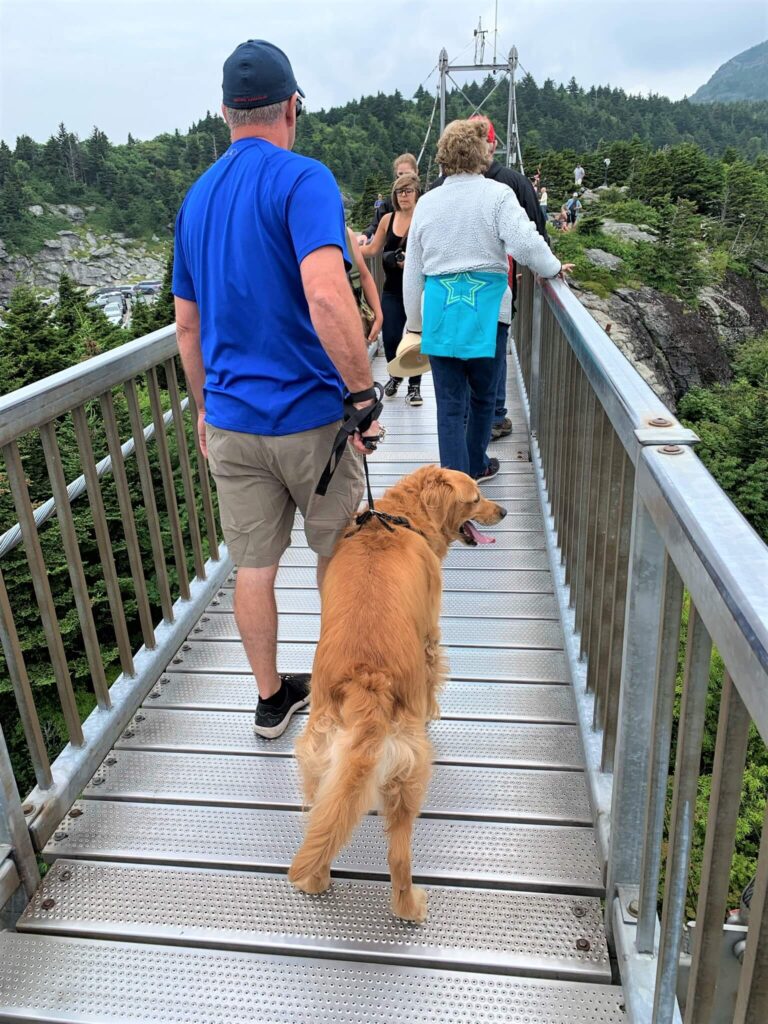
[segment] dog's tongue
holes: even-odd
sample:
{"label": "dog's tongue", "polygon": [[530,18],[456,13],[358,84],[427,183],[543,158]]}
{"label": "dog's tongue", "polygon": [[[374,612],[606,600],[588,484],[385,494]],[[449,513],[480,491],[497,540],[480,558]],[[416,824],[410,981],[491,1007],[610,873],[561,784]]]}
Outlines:
{"label": "dog's tongue", "polygon": [[479,531],[472,521],[466,521],[465,528],[477,545],[478,544],[494,544],[496,540],[495,537],[490,536]]}

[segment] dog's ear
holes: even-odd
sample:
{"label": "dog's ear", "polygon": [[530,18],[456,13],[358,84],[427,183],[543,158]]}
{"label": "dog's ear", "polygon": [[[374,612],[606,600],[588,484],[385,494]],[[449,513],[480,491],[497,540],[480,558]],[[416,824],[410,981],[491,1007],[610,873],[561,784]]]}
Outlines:
{"label": "dog's ear", "polygon": [[424,467],[421,491],[421,500],[426,509],[430,512],[431,516],[441,524],[444,522],[455,499],[454,488],[445,470],[438,467]]}
{"label": "dog's ear", "polygon": [[459,502],[463,504],[469,504],[476,503],[478,499],[479,489],[476,481],[466,474],[459,472],[453,472],[451,476],[451,485],[456,493],[456,497]]}

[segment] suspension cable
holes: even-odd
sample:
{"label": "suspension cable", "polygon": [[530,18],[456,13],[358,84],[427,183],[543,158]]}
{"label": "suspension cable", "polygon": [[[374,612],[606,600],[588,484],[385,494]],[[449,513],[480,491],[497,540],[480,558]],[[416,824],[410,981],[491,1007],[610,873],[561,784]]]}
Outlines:
{"label": "suspension cable", "polygon": [[417,158],[417,166],[419,166],[427,145],[437,107],[439,96],[439,89],[436,93],[435,98],[426,133],[422,146]]}

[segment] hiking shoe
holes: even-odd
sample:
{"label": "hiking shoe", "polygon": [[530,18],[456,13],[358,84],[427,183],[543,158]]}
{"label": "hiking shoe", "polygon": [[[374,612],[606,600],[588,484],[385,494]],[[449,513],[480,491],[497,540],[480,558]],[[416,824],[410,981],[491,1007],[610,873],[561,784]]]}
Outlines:
{"label": "hiking shoe", "polygon": [[419,385],[409,385],[405,401],[409,406],[421,406],[423,403]]}
{"label": "hiking shoe", "polygon": [[274,698],[270,698],[266,701],[259,698],[254,721],[254,732],[259,736],[270,739],[279,737],[286,729],[294,713],[309,703],[310,697],[309,686],[310,674],[280,674],[282,686],[277,697],[282,693],[282,698],[276,703],[271,703]]}
{"label": "hiking shoe", "polygon": [[483,483],[495,477],[499,473],[500,467],[499,459],[494,458],[490,458],[484,472],[475,478],[479,483]]}
{"label": "hiking shoe", "polygon": [[493,424],[491,434],[491,440],[498,440],[511,434],[513,429],[511,420],[506,416],[500,423]]}
{"label": "hiking shoe", "polygon": [[384,395],[387,397],[392,397],[396,394],[400,384],[402,382],[402,378],[394,377],[391,376],[384,387]]}

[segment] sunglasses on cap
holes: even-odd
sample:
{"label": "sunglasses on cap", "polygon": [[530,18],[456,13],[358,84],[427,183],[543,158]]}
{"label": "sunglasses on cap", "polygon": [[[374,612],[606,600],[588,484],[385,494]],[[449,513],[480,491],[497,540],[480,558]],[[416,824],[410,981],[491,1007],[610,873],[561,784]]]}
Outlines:
{"label": "sunglasses on cap", "polygon": [[304,104],[301,97],[297,92],[296,96],[295,115],[297,119],[302,113],[304,108]]}

